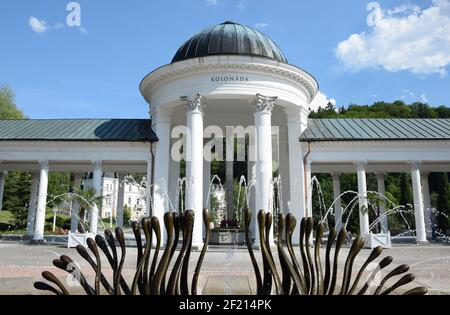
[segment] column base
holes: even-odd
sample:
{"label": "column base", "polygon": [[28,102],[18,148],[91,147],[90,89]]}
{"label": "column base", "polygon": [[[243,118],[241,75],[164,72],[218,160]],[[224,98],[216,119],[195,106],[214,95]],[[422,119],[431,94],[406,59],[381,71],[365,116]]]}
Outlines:
{"label": "column base", "polygon": [[33,238],[33,235],[28,235],[26,234],[22,236],[22,240],[25,241],[29,241],[31,242]]}
{"label": "column base", "polygon": [[31,239],[30,244],[33,245],[42,245],[46,244],[47,241],[44,239]]}

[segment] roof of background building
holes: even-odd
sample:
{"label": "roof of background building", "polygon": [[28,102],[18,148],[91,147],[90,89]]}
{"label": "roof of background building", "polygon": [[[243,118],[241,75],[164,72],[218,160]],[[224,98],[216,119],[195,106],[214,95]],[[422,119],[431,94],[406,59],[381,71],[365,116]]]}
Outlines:
{"label": "roof of background building", "polygon": [[383,140],[387,141],[392,140],[450,140],[450,119],[308,119],[308,129],[300,136],[300,141],[304,142],[325,141],[342,141]]}
{"label": "roof of background building", "polygon": [[147,119],[68,119],[36,120],[33,119],[29,120],[0,120],[0,141],[101,141],[148,142],[159,141],[151,126],[151,120]]}
{"label": "roof of background building", "polygon": [[[32,120],[0,120],[0,141],[97,141],[152,142],[159,141],[151,127],[151,120],[147,119],[68,119]],[[384,141],[403,140],[450,140],[450,119],[308,119],[308,128],[300,137],[300,141],[305,142],[330,141],[371,141],[380,140]]]}
{"label": "roof of background building", "polygon": [[249,27],[229,21],[210,27],[196,34],[186,41],[179,49],[173,59],[171,63],[194,58],[218,55],[243,55],[261,57],[272,59],[284,63],[289,63],[280,48],[267,36],[260,32]]}

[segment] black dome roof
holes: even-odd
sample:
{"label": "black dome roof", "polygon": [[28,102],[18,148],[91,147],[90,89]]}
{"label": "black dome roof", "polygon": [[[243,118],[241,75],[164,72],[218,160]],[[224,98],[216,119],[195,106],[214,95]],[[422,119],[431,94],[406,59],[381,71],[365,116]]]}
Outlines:
{"label": "black dome roof", "polygon": [[181,46],[173,58],[172,63],[175,62],[194,58],[218,55],[243,55],[269,58],[284,63],[288,62],[281,50],[270,38],[258,31],[246,26],[229,21],[223,22],[225,23],[210,27],[198,33],[192,37]]}

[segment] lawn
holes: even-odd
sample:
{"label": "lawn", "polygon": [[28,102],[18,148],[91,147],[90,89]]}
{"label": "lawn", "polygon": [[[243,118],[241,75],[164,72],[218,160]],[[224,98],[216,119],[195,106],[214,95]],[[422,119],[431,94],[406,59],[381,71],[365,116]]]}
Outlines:
{"label": "lawn", "polygon": [[13,214],[9,211],[0,211],[0,224],[12,224],[14,219]]}
{"label": "lawn", "polygon": [[[22,234],[26,232],[26,229],[14,230],[14,217],[11,211],[5,211],[0,211],[0,235],[5,233],[10,234]],[[46,229],[45,234],[53,234],[51,230],[53,221],[53,213],[47,211],[45,218],[46,218]],[[101,219],[102,223],[99,223],[99,227],[114,230],[116,226],[115,220],[113,220],[113,225],[114,226],[110,227],[110,218]],[[61,227],[64,222],[70,221],[70,216],[57,215],[56,228]]]}
{"label": "lawn", "polygon": [[9,234],[23,234],[23,230],[20,230],[14,231],[14,218],[13,214],[9,211],[0,211],[0,233],[2,232],[6,232]]}

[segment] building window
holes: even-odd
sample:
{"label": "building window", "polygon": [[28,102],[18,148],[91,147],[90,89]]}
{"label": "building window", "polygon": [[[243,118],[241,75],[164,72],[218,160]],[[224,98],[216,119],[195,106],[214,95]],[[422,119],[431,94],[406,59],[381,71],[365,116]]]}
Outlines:
{"label": "building window", "polygon": [[130,197],[128,200],[128,204],[131,205],[132,201],[132,199]]}

